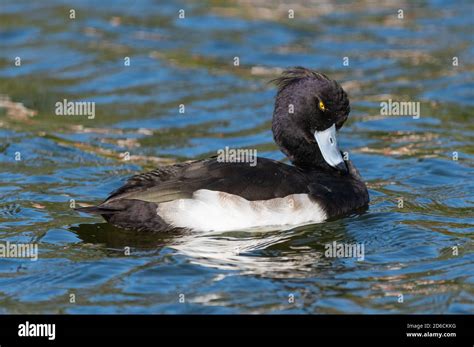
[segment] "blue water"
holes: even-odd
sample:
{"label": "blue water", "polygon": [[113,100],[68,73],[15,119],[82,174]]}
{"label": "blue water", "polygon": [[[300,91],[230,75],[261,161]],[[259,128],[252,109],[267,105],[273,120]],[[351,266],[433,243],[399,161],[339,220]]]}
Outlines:
{"label": "blue water", "polygon": [[[0,313],[472,313],[474,309],[474,162],[474,124],[471,119],[474,109],[474,5],[468,1],[428,1],[404,4],[404,19],[397,19],[398,2],[295,2],[285,5],[269,2],[182,2],[163,4],[157,1],[63,1],[55,0],[46,2],[2,1],[0,8],[0,112],[0,243],[37,243],[40,259],[0,258]],[[298,65],[317,69],[340,81],[351,97],[351,116],[340,134],[341,149],[346,150],[368,184],[372,201],[367,212],[330,222],[284,230],[257,232],[143,234],[121,230],[104,223],[101,218],[75,213],[70,206],[71,198],[78,204],[98,203],[131,175],[163,165],[212,155],[225,146],[257,149],[259,156],[282,160],[284,155],[275,147],[270,130],[275,88],[267,83],[285,67]],[[55,103],[64,99],[96,101],[96,118],[54,115]],[[381,100],[420,101],[421,118],[380,115]],[[365,259],[324,257],[325,245],[334,242],[364,244]],[[296,18],[289,20],[286,13],[293,5]],[[186,19],[178,19],[178,9],[186,9]],[[124,162],[120,153],[130,152],[131,159]],[[69,19],[69,9],[76,9],[76,19]],[[233,66],[234,56],[240,57],[240,67]],[[184,114],[178,113],[179,104],[187,106]],[[348,56],[350,64],[343,67],[342,58]],[[15,57],[21,57],[21,66],[14,66]],[[124,57],[130,57],[131,66],[124,66]],[[453,66],[452,57],[458,57],[459,66]]]}

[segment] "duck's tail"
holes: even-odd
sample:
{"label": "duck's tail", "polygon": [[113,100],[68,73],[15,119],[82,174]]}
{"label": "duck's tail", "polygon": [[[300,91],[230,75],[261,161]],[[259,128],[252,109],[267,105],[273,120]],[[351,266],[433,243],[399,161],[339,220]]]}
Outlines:
{"label": "duck's tail", "polygon": [[99,205],[97,206],[92,206],[84,207],[74,208],[75,211],[91,214],[105,215],[114,214],[118,212],[123,210],[124,209],[109,207],[107,207]]}
{"label": "duck's tail", "polygon": [[142,231],[161,231],[165,232],[180,229],[174,227],[163,220],[157,213],[157,204],[150,202],[127,199],[118,199],[116,200],[104,202],[96,206],[83,207],[75,208],[74,211],[83,212],[91,214],[100,215],[107,221],[112,224],[121,228]]}

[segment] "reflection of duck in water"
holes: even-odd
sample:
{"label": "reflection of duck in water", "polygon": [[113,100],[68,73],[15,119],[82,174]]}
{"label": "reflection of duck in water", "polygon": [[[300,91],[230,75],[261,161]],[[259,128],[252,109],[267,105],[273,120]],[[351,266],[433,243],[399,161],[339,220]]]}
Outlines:
{"label": "reflection of duck in water", "polygon": [[240,162],[223,162],[216,157],[159,168],[130,178],[125,185],[114,192],[102,203],[97,206],[77,209],[84,212],[99,214],[112,224],[125,228],[139,230],[168,231],[179,228],[207,231],[211,230],[222,231],[257,227],[291,225],[319,222],[344,215],[367,205],[369,200],[368,192],[357,171],[349,160],[344,160],[337,144],[336,131],[341,128],[348,116],[350,109],[347,95],[340,85],[321,73],[298,67],[284,72],[275,82],[279,88],[276,99],[272,128],[275,141],[294,165],[290,165],[264,158],[258,158],[256,165]]}
{"label": "reflection of duck in water", "polygon": [[[272,230],[259,228],[246,231],[209,232],[181,230],[174,233],[145,233],[137,231],[128,231],[117,228],[107,223],[81,224],[70,228],[83,242],[98,250],[106,251],[109,257],[126,257],[125,248],[133,255],[143,255],[170,254],[170,250],[177,256],[184,256],[187,262],[208,268],[239,271],[240,273],[261,275],[266,277],[303,278],[308,276],[308,272],[315,271],[320,274],[326,268],[333,269],[333,259],[325,257],[325,244],[331,243],[335,240],[339,242],[347,238],[345,226],[345,221],[339,220],[326,223],[301,226],[295,228],[285,227],[276,230]],[[158,256],[149,258],[150,263],[144,267],[160,266],[162,259]]]}

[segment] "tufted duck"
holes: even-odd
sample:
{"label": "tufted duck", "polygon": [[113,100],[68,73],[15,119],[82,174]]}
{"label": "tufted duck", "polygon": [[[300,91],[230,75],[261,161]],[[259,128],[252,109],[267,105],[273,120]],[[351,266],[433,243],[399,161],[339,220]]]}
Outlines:
{"label": "tufted duck", "polygon": [[242,162],[224,162],[216,157],[158,168],[132,177],[98,206],[78,208],[79,211],[101,215],[109,222],[122,228],[147,231],[169,231],[181,229],[225,231],[261,227],[319,223],[331,218],[342,216],[367,206],[369,199],[368,191],[357,170],[350,160],[345,160],[337,144],[336,131],[342,127],[350,111],[349,101],[346,93],[339,84],[321,73],[300,67],[296,67],[285,71],[274,81],[278,87],[272,125],[274,140],[293,165],[258,157],[255,166]]}

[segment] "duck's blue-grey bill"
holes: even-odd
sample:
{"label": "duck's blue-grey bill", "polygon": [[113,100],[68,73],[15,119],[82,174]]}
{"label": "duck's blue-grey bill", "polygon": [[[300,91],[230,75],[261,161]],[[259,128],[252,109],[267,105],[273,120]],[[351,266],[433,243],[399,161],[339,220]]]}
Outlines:
{"label": "duck's blue-grey bill", "polygon": [[336,133],[336,127],[334,123],[332,126],[325,130],[321,131],[315,131],[314,135],[320,150],[325,161],[331,166],[340,171],[344,172],[348,171],[340,151],[338,147]]}

